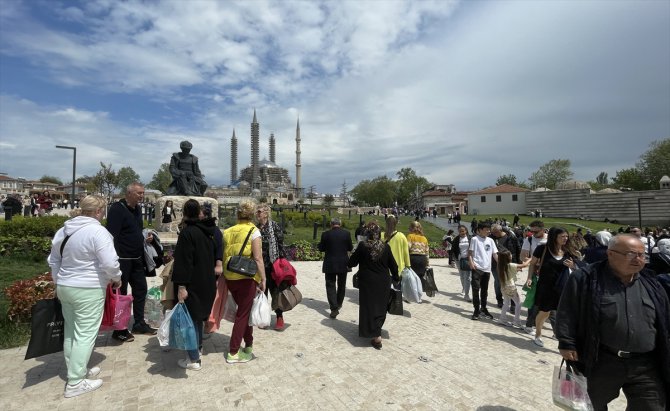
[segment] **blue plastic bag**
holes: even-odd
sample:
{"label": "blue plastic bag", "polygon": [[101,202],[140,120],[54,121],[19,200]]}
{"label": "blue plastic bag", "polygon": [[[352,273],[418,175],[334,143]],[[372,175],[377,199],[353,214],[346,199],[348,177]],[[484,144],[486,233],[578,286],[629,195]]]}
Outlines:
{"label": "blue plastic bag", "polygon": [[169,347],[181,350],[194,350],[198,349],[198,344],[194,325],[186,307],[184,303],[179,303],[174,307],[170,322]]}

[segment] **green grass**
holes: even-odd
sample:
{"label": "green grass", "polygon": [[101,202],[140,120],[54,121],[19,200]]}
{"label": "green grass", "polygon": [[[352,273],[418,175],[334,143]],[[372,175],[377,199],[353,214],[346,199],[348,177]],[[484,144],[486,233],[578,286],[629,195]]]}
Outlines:
{"label": "green grass", "polygon": [[[581,220],[573,218],[560,218],[550,217],[536,218],[524,215],[520,215],[520,225],[526,225],[535,220],[539,220],[543,221],[545,228],[549,228],[553,226],[560,226],[566,229],[570,232],[576,231],[578,227],[587,227],[582,229],[585,233],[586,228],[590,229],[593,233],[606,229],[616,232],[622,225],[589,220]],[[496,218],[500,219],[504,218],[511,224],[515,216],[511,214],[500,214],[498,215],[471,215],[465,216],[461,221],[461,223],[469,227],[473,218],[475,218],[479,221],[488,219],[489,218],[496,219]]]}

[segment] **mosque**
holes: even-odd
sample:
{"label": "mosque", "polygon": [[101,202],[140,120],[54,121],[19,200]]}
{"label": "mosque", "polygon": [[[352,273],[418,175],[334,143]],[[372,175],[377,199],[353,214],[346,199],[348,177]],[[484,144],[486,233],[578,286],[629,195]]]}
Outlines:
{"label": "mosque", "polygon": [[248,197],[265,198],[269,204],[293,204],[299,199],[304,198],[304,189],[301,182],[300,140],[300,129],[299,118],[297,121],[295,142],[296,140],[296,184],[291,183],[288,170],[276,164],[276,142],[274,132],[269,135],[269,159],[264,158],[260,161],[260,149],[259,124],[257,120],[256,110],[254,109],[253,118],[251,125],[251,161],[249,165],[238,172],[238,140],[234,129],[232,135],[230,149],[231,166],[230,175],[230,185],[226,188],[214,188],[208,191],[208,195],[219,198],[225,202],[234,202],[241,197]]}

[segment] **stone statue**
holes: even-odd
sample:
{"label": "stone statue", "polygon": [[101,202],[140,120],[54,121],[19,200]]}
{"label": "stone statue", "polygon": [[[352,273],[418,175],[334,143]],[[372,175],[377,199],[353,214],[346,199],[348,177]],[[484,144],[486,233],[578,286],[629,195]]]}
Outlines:
{"label": "stone statue", "polygon": [[193,145],[188,141],[182,141],[180,144],[181,153],[173,153],[170,163],[169,170],[173,178],[172,182],[168,188],[167,193],[169,195],[198,196],[203,196],[208,186],[201,173],[198,164],[198,158],[190,153]]}

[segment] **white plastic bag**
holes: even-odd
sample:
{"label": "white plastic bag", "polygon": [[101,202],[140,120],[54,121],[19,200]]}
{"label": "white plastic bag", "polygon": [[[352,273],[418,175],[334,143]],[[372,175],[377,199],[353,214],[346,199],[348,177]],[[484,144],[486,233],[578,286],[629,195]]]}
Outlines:
{"label": "white plastic bag", "polygon": [[237,305],[229,290],[228,295],[226,301],[224,309],[223,318],[228,321],[234,323],[235,321],[237,310]]}
{"label": "white plastic bag", "polygon": [[257,293],[253,301],[251,312],[249,318],[249,326],[269,327],[271,323],[271,309],[270,304],[267,298],[264,293]]}
{"label": "white plastic bag", "polygon": [[593,409],[587,390],[587,381],[585,377],[563,360],[560,366],[554,366],[554,371],[552,383],[552,395],[554,404],[561,408],[568,410],[583,411],[592,411]]}
{"label": "white plastic bag", "polygon": [[159,343],[161,347],[167,347],[169,344],[170,324],[170,320],[172,316],[174,310],[167,310],[164,314],[164,318],[159,327],[157,331],[157,336]]}
{"label": "white plastic bag", "polygon": [[406,267],[401,273],[402,279],[401,285],[403,297],[409,302],[421,303],[421,296],[423,291],[420,279],[416,273],[410,268]]}

